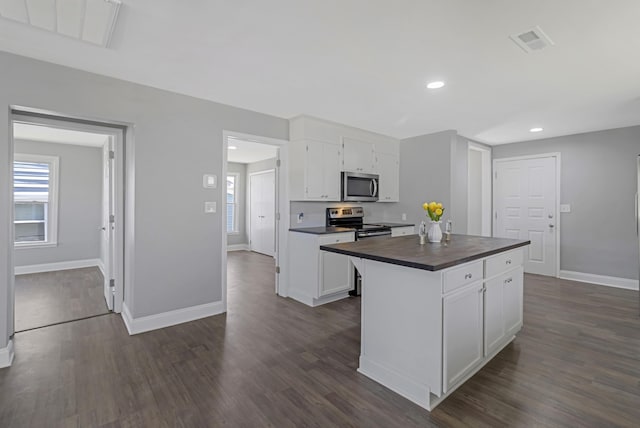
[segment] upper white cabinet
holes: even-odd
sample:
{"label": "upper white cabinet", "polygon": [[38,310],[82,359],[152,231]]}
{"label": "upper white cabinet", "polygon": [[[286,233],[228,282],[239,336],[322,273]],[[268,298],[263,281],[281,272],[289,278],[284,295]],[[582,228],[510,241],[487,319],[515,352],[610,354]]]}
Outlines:
{"label": "upper white cabinet", "polygon": [[327,201],[340,201],[340,171],[367,173],[374,173],[380,175],[379,188],[379,202],[397,202],[399,198],[399,141],[393,138],[347,126],[306,116],[300,116],[290,120],[289,170],[290,200]]}
{"label": "upper white cabinet", "polygon": [[342,141],[343,151],[343,171],[365,173],[374,173],[374,144],[369,142],[343,137]]}
{"label": "upper white cabinet", "polygon": [[374,161],[374,172],[379,175],[379,202],[399,202],[399,156],[396,154],[377,152],[376,151]]}
{"label": "upper white cabinet", "polygon": [[290,200],[340,201],[340,181],[341,151],[339,145],[320,141],[309,140],[305,141],[292,142],[290,148]]}

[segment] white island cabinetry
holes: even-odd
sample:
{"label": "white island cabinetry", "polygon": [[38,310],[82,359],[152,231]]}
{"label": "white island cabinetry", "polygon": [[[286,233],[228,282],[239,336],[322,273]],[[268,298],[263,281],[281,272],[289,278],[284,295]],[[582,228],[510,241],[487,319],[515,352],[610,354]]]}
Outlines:
{"label": "white island cabinetry", "polygon": [[522,325],[523,287],[523,248],[529,242],[512,240],[454,235],[448,244],[429,244],[419,247],[415,236],[404,236],[377,241],[362,241],[322,249],[348,255],[362,276],[361,352],[358,371],[423,407],[430,411],[480,369],[515,338]]}

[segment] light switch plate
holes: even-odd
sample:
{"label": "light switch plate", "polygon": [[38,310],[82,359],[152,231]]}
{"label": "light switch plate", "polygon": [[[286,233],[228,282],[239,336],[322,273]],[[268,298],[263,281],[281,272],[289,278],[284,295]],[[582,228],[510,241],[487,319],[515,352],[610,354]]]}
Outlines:
{"label": "light switch plate", "polygon": [[217,206],[216,202],[205,202],[204,212],[208,214],[215,213],[216,213]]}
{"label": "light switch plate", "polygon": [[204,174],[203,177],[203,187],[206,188],[216,188],[217,186],[217,176],[214,174]]}
{"label": "light switch plate", "polygon": [[406,221],[407,219],[407,215],[408,214],[404,213],[402,215],[402,221]]}
{"label": "light switch plate", "polygon": [[560,207],[560,212],[563,213],[569,213],[571,212],[571,208],[570,204],[561,204]]}

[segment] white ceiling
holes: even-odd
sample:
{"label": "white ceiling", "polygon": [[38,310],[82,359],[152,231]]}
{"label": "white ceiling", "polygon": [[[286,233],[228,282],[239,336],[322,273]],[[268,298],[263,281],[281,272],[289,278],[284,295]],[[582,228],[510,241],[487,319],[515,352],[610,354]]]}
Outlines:
{"label": "white ceiling", "polygon": [[55,143],[78,145],[93,147],[101,147],[107,142],[109,137],[107,135],[78,131],[25,123],[16,122],[13,126],[13,135],[14,139]]}
{"label": "white ceiling", "polygon": [[260,143],[230,138],[229,141],[229,146],[237,147],[234,149],[228,149],[228,161],[231,162],[241,163],[245,164],[252,163],[276,157],[277,153],[277,147]]}
{"label": "white ceiling", "polygon": [[[89,71],[287,118],[307,114],[401,138],[450,129],[475,140],[495,144],[640,124],[640,40],[638,28],[640,0],[484,0],[395,0],[326,0],[216,1],[124,0],[109,50],[100,48],[7,20],[0,22],[0,49]],[[538,24],[556,45],[527,54],[509,39],[509,35],[527,31]],[[445,88],[427,92],[425,83],[432,80],[445,80]],[[531,135],[529,128],[541,126],[545,131]]]}

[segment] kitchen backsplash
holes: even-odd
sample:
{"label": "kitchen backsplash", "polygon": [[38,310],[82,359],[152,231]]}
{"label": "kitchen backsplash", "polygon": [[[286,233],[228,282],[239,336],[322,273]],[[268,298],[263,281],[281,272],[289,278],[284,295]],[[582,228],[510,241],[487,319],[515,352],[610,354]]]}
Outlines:
{"label": "kitchen backsplash", "polygon": [[[361,206],[364,208],[365,222],[379,221],[394,222],[402,222],[402,218],[392,211],[396,203],[387,203],[363,202],[359,203],[347,202],[334,202],[330,203],[322,202],[290,202],[290,221],[291,227],[311,227],[324,226],[326,218],[326,208],[334,207],[353,206]],[[302,213],[301,222],[298,222],[298,216]]]}

